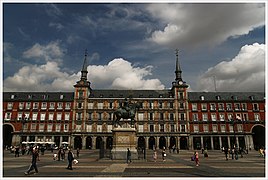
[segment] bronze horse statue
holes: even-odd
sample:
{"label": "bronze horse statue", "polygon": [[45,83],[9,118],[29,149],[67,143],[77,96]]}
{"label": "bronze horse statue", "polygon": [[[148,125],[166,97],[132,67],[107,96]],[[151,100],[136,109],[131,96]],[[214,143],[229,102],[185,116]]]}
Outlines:
{"label": "bronze horse statue", "polygon": [[135,120],[134,120],[137,109],[141,106],[137,103],[132,103],[125,107],[122,107],[118,108],[114,113],[113,124],[116,128],[119,124],[121,126],[119,122],[120,122],[121,118],[126,119],[131,119],[131,127],[133,127],[134,123]]}

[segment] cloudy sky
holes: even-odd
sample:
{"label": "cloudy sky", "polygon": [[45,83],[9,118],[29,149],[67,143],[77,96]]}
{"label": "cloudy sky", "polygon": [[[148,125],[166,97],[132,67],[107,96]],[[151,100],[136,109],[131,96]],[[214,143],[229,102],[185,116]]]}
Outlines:
{"label": "cloudy sky", "polygon": [[183,72],[182,77],[190,86],[190,91],[242,91],[264,91],[265,85],[265,3],[187,3],[173,2],[168,4],[158,3],[103,3],[99,4],[95,3],[10,3],[6,0],[3,4],[3,28],[3,91],[73,91],[73,86],[80,78],[80,73],[83,63],[86,48],[88,53],[88,79],[91,83],[93,89],[166,89],[170,87],[175,78],[175,49],[179,49],[179,61]]}

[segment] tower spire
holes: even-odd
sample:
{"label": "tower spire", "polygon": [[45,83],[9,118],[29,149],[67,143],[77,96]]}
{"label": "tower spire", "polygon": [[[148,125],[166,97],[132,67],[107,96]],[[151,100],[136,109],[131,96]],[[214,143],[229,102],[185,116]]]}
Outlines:
{"label": "tower spire", "polygon": [[82,69],[81,72],[81,80],[85,80],[86,82],[87,78],[87,72],[88,74],[87,67],[87,48],[85,51],[85,56]]}
{"label": "tower spire", "polygon": [[176,76],[175,81],[177,82],[182,81],[182,76],[181,75],[182,73],[179,62],[178,57],[179,50],[177,49],[175,50],[176,56],[176,67],[175,74]]}

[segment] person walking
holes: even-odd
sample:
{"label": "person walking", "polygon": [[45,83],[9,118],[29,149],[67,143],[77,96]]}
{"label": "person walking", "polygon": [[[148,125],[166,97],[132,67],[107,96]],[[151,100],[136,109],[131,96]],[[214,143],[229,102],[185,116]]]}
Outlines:
{"label": "person walking", "polygon": [[199,156],[197,151],[195,151],[194,155],[195,153],[195,160],[196,166],[199,166]]}
{"label": "person walking", "polygon": [[228,147],[224,148],[224,151],[226,160],[228,160],[228,148],[226,148]]}
{"label": "person walking", "polygon": [[164,163],[166,160],[166,153],[164,148],[162,151],[162,157]]}
{"label": "person walking", "polygon": [[67,156],[68,161],[68,165],[66,169],[68,169],[73,170],[72,165],[74,158],[74,156],[71,150],[70,148]]}
{"label": "person walking", "polygon": [[37,162],[38,161],[40,161],[39,156],[39,154],[37,148],[33,148],[32,155],[32,159],[31,164],[29,168],[24,174],[27,175],[34,169],[35,170],[35,174],[38,173]]}
{"label": "person walking", "polygon": [[131,163],[132,162],[131,157],[131,150],[130,152],[129,148],[127,148],[127,163],[130,162]]}
{"label": "person walking", "polygon": [[158,151],[154,150],[153,157],[154,162],[156,162],[157,158],[157,152]]}

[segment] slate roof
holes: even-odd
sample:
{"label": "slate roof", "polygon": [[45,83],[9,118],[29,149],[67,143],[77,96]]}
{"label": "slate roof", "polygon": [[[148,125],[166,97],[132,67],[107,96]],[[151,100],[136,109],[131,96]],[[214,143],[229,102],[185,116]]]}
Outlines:
{"label": "slate roof", "polygon": [[[74,93],[72,92],[4,92],[3,95],[3,100],[6,101],[44,101],[42,102],[49,101],[47,102],[53,101],[57,102],[58,101],[65,102],[69,102],[74,100]],[[61,100],[61,95],[63,95],[62,98]],[[13,99],[12,97],[13,95]]]}
{"label": "slate roof", "polygon": [[[188,92],[188,98],[189,102],[202,101],[259,101],[265,101],[265,92]],[[137,98],[172,98],[172,92],[169,90],[92,90],[90,98],[104,98],[102,99],[109,98],[113,99],[122,98],[130,98],[128,97]],[[3,100],[6,101],[56,101],[69,101],[69,102],[74,100],[74,92],[3,92]],[[204,100],[201,100],[201,96],[204,96]],[[60,99],[61,95],[63,95],[63,99]],[[217,99],[218,95],[220,98],[219,100]],[[44,94],[46,97],[45,99]],[[12,97],[13,94],[13,99]],[[29,97],[30,94],[30,99]]]}
{"label": "slate roof", "polygon": [[92,90],[91,96],[89,97],[94,98],[130,98],[128,97],[137,98],[172,98],[172,94],[170,90]]}
{"label": "slate roof", "polygon": [[[191,101],[264,101],[265,99],[265,93],[263,92],[188,92],[188,99],[191,103]],[[204,96],[204,100],[201,100],[201,96]],[[219,100],[217,98],[219,95]]]}

